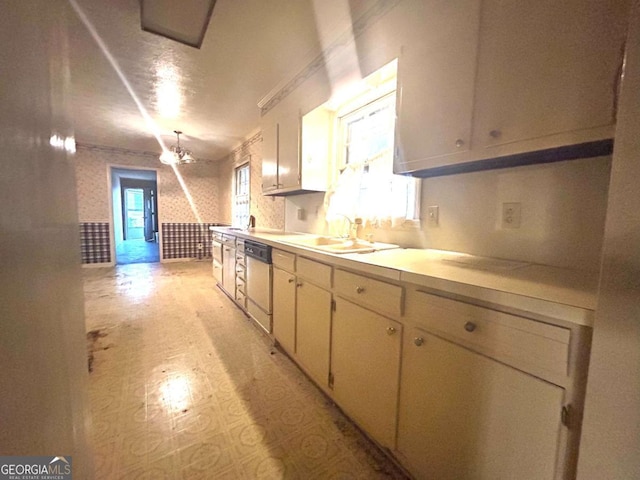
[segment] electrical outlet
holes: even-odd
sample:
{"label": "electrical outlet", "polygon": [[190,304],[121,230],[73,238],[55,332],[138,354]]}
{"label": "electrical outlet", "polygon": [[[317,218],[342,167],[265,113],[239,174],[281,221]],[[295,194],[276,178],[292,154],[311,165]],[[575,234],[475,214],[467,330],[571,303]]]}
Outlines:
{"label": "electrical outlet", "polygon": [[502,228],[511,229],[515,229],[520,228],[521,222],[521,203],[517,202],[513,202],[509,203],[502,203]]}
{"label": "electrical outlet", "polygon": [[427,207],[427,211],[428,225],[430,227],[437,227],[439,224],[439,208],[436,204],[435,206],[431,206]]}
{"label": "electrical outlet", "polygon": [[203,244],[202,243],[198,243],[197,245],[197,249],[200,250],[204,249],[203,248]]}

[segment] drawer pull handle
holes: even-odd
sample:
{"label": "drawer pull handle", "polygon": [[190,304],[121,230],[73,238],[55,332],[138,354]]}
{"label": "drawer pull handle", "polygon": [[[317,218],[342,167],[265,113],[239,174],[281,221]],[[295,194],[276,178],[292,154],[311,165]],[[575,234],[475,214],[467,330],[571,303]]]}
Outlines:
{"label": "drawer pull handle", "polygon": [[396,328],[392,327],[387,327],[387,329],[386,330],[388,335],[392,335],[396,333]]}
{"label": "drawer pull handle", "polygon": [[475,331],[476,327],[477,327],[475,323],[471,322],[466,322],[464,326],[464,328],[467,332],[471,332]]}
{"label": "drawer pull handle", "polygon": [[303,283],[297,283],[296,286],[298,287],[302,287],[303,285]]}
{"label": "drawer pull handle", "polygon": [[422,346],[424,342],[424,339],[421,337],[415,337],[414,340],[414,344],[417,346]]}
{"label": "drawer pull handle", "polygon": [[365,288],[360,286],[357,286],[356,289],[356,293],[358,293],[359,294],[364,292],[365,290]]}
{"label": "drawer pull handle", "polygon": [[288,283],[292,283],[296,280],[293,278],[289,278],[288,281]]}

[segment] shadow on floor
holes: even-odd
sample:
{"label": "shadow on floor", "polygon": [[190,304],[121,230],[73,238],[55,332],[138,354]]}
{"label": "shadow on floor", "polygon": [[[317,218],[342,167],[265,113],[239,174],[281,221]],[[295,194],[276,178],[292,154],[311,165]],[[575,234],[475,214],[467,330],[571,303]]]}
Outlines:
{"label": "shadow on floor", "polygon": [[138,263],[154,263],[159,262],[159,245],[155,242],[148,242],[143,239],[137,239],[133,240],[126,240],[116,245],[116,262],[118,265]]}

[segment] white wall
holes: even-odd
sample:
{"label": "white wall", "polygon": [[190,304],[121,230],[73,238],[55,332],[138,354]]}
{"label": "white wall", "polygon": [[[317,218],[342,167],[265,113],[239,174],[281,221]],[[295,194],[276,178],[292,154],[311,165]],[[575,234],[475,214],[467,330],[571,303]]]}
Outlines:
{"label": "white wall", "polygon": [[640,173],[640,2],[636,0],[633,7],[625,73],[622,89],[612,167],[611,181],[605,233],[600,290],[594,330],[577,478],[584,480],[621,479],[640,479],[640,194],[638,189]]}
{"label": "white wall", "polygon": [[2,68],[0,96],[0,201],[3,207],[0,212],[0,363],[2,370],[0,377],[0,452],[4,455],[72,455],[74,478],[94,478],[88,440],[89,419],[87,391],[88,376],[77,212],[73,166],[64,152],[51,147],[49,140],[53,133],[65,137],[72,136],[67,107],[69,83],[66,16],[69,12],[67,1],[59,0],[33,0],[25,2],[4,2],[0,19],[0,64]]}

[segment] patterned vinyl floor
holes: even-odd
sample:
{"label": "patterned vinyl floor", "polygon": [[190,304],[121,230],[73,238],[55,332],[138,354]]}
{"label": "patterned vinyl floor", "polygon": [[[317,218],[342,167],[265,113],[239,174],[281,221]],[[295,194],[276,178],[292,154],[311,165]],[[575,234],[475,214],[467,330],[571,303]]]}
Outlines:
{"label": "patterned vinyl floor", "polygon": [[90,389],[96,474],[97,479],[366,479],[405,478],[322,394],[215,286],[208,261],[164,264],[136,264],[84,271],[86,323],[93,355]]}

